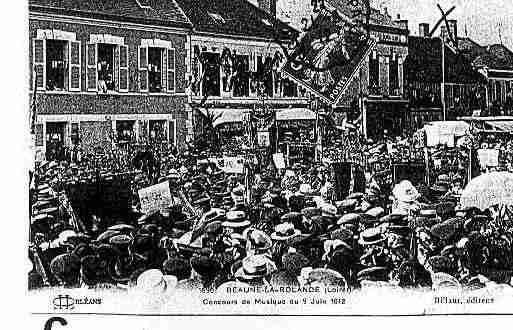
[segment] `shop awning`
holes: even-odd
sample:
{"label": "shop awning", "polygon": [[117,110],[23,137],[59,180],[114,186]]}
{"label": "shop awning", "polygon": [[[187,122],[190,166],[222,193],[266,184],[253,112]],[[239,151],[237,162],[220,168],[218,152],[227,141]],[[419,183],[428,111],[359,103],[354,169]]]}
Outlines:
{"label": "shop awning", "polygon": [[213,120],[213,127],[216,127],[220,125],[232,123],[239,123],[243,121],[243,117],[246,112],[250,110],[246,109],[208,109],[202,108],[198,110],[203,114],[203,115],[207,117],[211,116]]}
{"label": "shop awning", "polygon": [[[213,122],[213,126],[216,127],[220,125],[234,123],[239,123],[243,122],[244,114],[251,110],[247,109],[203,109],[198,110],[205,116],[212,116],[214,121]],[[281,121],[310,120],[315,120],[316,116],[315,112],[305,108],[290,108],[292,109],[277,110],[276,115],[276,120]]]}
{"label": "shop awning", "polygon": [[465,135],[470,126],[469,124],[463,121],[435,121],[429,122],[426,126],[432,127],[438,132],[443,135],[447,135],[449,134],[453,135],[457,137]]}
{"label": "shop awning", "polygon": [[276,114],[276,120],[280,121],[303,120],[315,120],[316,116],[315,112],[305,108],[293,108],[291,109],[287,109],[279,111]]}
{"label": "shop awning", "polygon": [[513,132],[513,121],[488,121],[487,124],[501,131],[506,132]]}
{"label": "shop awning", "polygon": [[450,147],[453,147],[456,143],[456,138],[461,137],[465,135],[470,126],[468,123],[461,121],[435,121],[429,123],[424,126],[424,130],[426,134],[427,146],[435,146],[441,144],[445,144]]}

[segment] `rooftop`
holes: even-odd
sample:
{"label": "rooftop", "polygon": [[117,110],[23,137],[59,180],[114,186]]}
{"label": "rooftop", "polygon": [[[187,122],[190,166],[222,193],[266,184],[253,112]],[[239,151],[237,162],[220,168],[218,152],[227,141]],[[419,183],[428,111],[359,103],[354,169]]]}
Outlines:
{"label": "rooftop", "polygon": [[61,14],[77,15],[83,17],[116,20],[145,24],[154,24],[166,26],[186,27],[190,28],[190,23],[177,4],[174,0],[29,0],[29,7],[30,11],[34,11]]}
{"label": "rooftop", "polygon": [[287,39],[296,31],[288,25],[276,19],[272,16],[246,0],[175,0],[183,10],[188,19],[192,22],[194,29],[199,32],[262,38],[271,39]]}

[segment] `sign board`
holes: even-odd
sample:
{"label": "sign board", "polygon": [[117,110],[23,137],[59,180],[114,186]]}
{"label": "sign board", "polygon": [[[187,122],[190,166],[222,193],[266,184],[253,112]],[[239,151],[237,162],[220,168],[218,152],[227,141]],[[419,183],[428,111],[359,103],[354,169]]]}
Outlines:
{"label": "sign board", "polygon": [[144,213],[151,213],[162,209],[170,206],[173,202],[168,181],[166,181],[152,186],[140,189],[138,193],[141,205],[141,211]]}
{"label": "sign board", "polygon": [[277,169],[283,169],[286,167],[283,153],[275,153],[277,154],[273,154],[273,160],[275,165]]}
{"label": "sign board", "polygon": [[313,21],[308,31],[300,36],[290,54],[282,70],[285,74],[330,104],[337,104],[364,60],[376,43],[375,38],[367,38],[367,34],[361,29],[346,21],[334,11],[322,10]]}
{"label": "sign board", "polygon": [[478,152],[478,156],[480,164],[482,168],[487,167],[495,167],[499,166],[499,150],[495,149],[479,149]]}

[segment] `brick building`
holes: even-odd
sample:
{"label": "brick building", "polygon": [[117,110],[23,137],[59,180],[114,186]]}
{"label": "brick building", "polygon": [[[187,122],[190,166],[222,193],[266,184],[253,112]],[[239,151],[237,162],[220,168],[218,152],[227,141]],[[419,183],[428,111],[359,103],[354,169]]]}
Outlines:
{"label": "brick building", "polygon": [[191,119],[186,106],[186,62],[188,35],[191,27],[188,20],[174,1],[155,0],[151,1],[134,0],[106,1],[80,0],[29,0],[29,31],[31,79],[37,88],[36,99],[35,143],[37,150],[48,158],[62,158],[65,151],[74,146],[80,146],[86,153],[95,149],[130,142],[162,142],[182,146],[187,136],[187,121]]}

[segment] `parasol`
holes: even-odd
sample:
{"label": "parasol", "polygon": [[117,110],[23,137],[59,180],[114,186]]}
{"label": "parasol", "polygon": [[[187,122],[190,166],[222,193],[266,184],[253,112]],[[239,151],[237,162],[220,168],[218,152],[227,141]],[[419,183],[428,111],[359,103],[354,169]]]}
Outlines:
{"label": "parasol", "polygon": [[460,203],[462,208],[471,207],[476,207],[483,210],[496,205],[513,205],[513,173],[505,172],[492,172],[477,177],[471,180],[465,188],[461,195]]}

